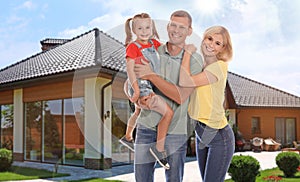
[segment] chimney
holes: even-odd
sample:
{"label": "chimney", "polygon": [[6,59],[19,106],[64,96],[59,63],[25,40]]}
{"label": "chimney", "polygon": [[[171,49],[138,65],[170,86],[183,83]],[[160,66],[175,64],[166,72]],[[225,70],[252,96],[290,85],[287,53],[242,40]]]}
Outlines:
{"label": "chimney", "polygon": [[70,40],[68,39],[59,39],[47,38],[41,41],[40,42],[42,46],[41,48],[43,52],[44,51],[45,51],[53,48],[60,45],[65,43],[66,42]]}

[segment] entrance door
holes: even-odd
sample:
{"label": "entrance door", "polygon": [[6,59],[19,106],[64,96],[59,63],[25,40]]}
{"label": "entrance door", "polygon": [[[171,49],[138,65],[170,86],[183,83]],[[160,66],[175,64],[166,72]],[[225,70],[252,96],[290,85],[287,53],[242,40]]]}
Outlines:
{"label": "entrance door", "polygon": [[296,124],[295,118],[275,118],[276,134],[276,140],[281,141],[282,144],[284,145],[293,144],[291,143],[295,140],[296,126],[295,128]]}

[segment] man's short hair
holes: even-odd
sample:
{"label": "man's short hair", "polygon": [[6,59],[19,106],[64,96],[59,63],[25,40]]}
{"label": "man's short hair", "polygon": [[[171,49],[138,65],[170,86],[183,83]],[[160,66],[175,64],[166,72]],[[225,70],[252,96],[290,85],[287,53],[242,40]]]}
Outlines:
{"label": "man's short hair", "polygon": [[171,14],[171,18],[174,17],[187,17],[189,21],[189,26],[192,27],[192,17],[191,16],[187,11],[183,10],[178,10],[176,11]]}

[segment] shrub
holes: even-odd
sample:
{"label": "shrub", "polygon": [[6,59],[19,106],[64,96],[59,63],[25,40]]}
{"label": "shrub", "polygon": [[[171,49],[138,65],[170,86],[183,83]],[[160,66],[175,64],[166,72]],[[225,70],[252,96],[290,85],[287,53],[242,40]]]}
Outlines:
{"label": "shrub", "polygon": [[259,169],[260,169],[260,165],[259,163],[254,157],[250,156],[235,155],[232,159],[228,172],[229,174],[235,182],[255,182],[256,176],[258,176],[260,174]]}
{"label": "shrub", "polygon": [[285,177],[293,177],[297,171],[297,169],[300,164],[300,158],[299,154],[298,154],[294,152],[281,152],[283,153],[279,153],[276,157],[276,163],[279,169],[284,172]]}
{"label": "shrub", "polygon": [[5,171],[9,170],[12,164],[12,154],[11,150],[10,150],[3,148],[1,149],[0,150],[0,171]]}
{"label": "shrub", "polygon": [[52,153],[50,152],[45,152],[44,155],[45,158],[53,158],[54,157]]}
{"label": "shrub", "polygon": [[72,153],[66,153],[65,158],[68,159],[72,159],[74,156],[74,154]]}
{"label": "shrub", "polygon": [[84,155],[81,153],[76,153],[75,155],[75,159],[80,160],[82,160]]}

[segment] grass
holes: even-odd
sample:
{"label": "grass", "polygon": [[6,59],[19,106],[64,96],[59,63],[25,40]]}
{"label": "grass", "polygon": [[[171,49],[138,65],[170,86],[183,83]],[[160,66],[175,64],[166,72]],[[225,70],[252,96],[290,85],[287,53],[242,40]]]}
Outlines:
{"label": "grass", "polygon": [[69,176],[69,174],[55,173],[53,173],[53,172],[41,169],[30,168],[26,167],[21,167],[13,166],[12,165],[11,170],[4,172],[0,172],[0,181],[17,180],[23,180],[36,179],[40,179],[51,178],[56,177]]}
{"label": "grass", "polygon": [[123,182],[119,180],[108,180],[97,178],[98,179],[94,178],[90,178],[92,179],[77,180],[71,182]]}
{"label": "grass", "polygon": [[[46,170],[33,168],[23,167],[12,166],[11,169],[11,170],[4,172],[0,172],[0,181],[22,180],[42,179],[59,177],[68,176],[70,174],[56,173]],[[90,178],[92,179],[76,180],[72,182],[121,182],[123,181],[115,180],[109,180]]]}
{"label": "grass", "polygon": [[[260,171],[260,176],[256,177],[256,182],[266,182],[266,180],[263,180],[263,178],[271,176],[277,176],[283,178],[279,181],[286,182],[299,182],[300,180],[300,172],[297,172],[293,178],[285,178],[283,173],[277,166],[276,168],[268,169]],[[227,182],[232,182],[234,181],[230,179],[228,180],[224,180]]]}

